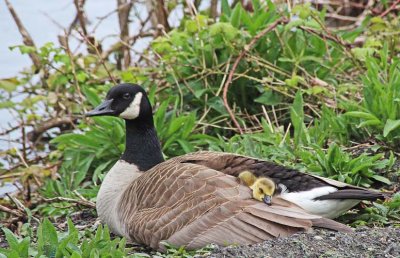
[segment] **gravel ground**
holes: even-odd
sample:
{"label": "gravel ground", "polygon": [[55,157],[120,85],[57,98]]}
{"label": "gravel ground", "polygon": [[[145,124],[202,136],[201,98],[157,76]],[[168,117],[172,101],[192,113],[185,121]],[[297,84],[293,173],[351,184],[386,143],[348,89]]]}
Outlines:
{"label": "gravel ground", "polygon": [[309,233],[298,234],[287,238],[280,238],[263,242],[264,243],[248,246],[240,246],[218,247],[211,253],[210,257],[286,257],[361,257],[400,257],[400,228],[389,227],[387,228],[365,228],[359,228],[353,233],[348,234],[316,229]]}

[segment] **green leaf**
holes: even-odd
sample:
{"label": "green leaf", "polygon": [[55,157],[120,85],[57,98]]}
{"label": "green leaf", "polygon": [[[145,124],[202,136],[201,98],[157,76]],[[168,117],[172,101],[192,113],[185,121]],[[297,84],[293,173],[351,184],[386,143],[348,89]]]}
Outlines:
{"label": "green leaf", "polygon": [[92,106],[95,107],[101,103],[101,100],[96,92],[88,87],[83,87],[82,90],[87,99]]}
{"label": "green leaf", "polygon": [[297,91],[292,107],[290,109],[290,115],[291,119],[294,129],[294,141],[296,146],[297,146],[302,143],[308,143],[311,141],[304,123],[304,122],[303,100],[301,91]]}
{"label": "green leaf", "polygon": [[360,128],[368,126],[376,126],[381,125],[381,122],[378,120],[369,120],[361,122],[358,126],[357,124],[357,128]]}
{"label": "green leaf", "polygon": [[388,185],[391,185],[392,183],[390,180],[385,177],[378,175],[373,175],[372,178],[380,182],[384,183]]}
{"label": "green leaf", "polygon": [[347,112],[343,115],[353,117],[360,118],[368,120],[380,120],[377,117],[370,113],[358,111],[349,111],[351,112]]}
{"label": "green leaf", "polygon": [[240,3],[238,3],[233,10],[231,17],[231,23],[234,27],[239,28],[240,22],[241,24],[241,19],[242,7]]}
{"label": "green leaf", "polygon": [[19,242],[16,236],[7,228],[2,228],[2,229],[5,234],[8,244],[12,250],[13,249],[18,250]]}
{"label": "green leaf", "polygon": [[4,79],[0,80],[0,89],[2,89],[10,93],[16,90],[17,86],[18,86],[19,82],[16,78],[10,78],[8,79]]}
{"label": "green leaf", "polygon": [[52,224],[46,217],[40,226],[39,225],[38,232],[38,255],[44,255],[48,257],[54,257],[56,254],[57,249],[58,245],[58,239],[57,232],[53,224]]}
{"label": "green leaf", "polygon": [[282,95],[278,94],[271,90],[266,90],[261,96],[257,97],[254,101],[260,103],[264,105],[276,105],[282,102]]}
{"label": "green leaf", "polygon": [[232,16],[231,15],[231,8],[229,3],[228,0],[222,0],[221,3],[221,14],[223,14],[227,16],[228,17]]}
{"label": "green leaf", "polygon": [[388,119],[386,122],[383,133],[384,138],[385,137],[392,131],[396,129],[400,126],[400,119],[398,120],[394,120]]}

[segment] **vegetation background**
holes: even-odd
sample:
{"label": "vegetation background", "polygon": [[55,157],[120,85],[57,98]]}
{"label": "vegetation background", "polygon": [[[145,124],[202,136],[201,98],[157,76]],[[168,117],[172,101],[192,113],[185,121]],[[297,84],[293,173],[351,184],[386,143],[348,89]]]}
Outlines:
{"label": "vegetation background", "polygon": [[[111,236],[107,228],[96,222],[94,204],[101,180],[124,149],[124,122],[116,118],[106,117],[87,119],[82,114],[97,105],[110,87],[121,82],[141,84],[145,87],[155,108],[155,123],[166,158],[198,150],[211,150],[233,152],[261,158],[351,184],[383,190],[392,198],[376,203],[363,203],[339,219],[355,227],[362,225],[385,227],[400,225],[399,163],[400,117],[399,1],[287,1],[178,1],[140,1],[116,0],[116,9],[94,21],[88,21],[85,9],[85,0],[74,0],[76,18],[63,35],[58,35],[59,42],[49,42],[39,47],[35,44],[9,0],[4,0],[23,38],[23,44],[9,48],[29,56],[33,64],[11,78],[0,79],[0,108],[16,114],[12,125],[2,125],[0,183],[4,186],[14,185],[17,191],[4,193],[0,202],[0,220],[3,231],[0,235],[0,257],[49,256],[53,257],[136,256],[148,256],[141,247],[125,245],[125,240]],[[102,45],[103,40],[95,37],[95,31],[111,14],[117,14],[120,29],[118,39],[107,49]],[[193,253],[169,246],[169,255],[197,255],[208,251],[203,249]],[[137,46],[146,37],[151,43],[139,52]],[[86,51],[71,49],[71,41],[77,41]],[[130,29],[132,22],[140,23],[139,29],[133,34]],[[173,26],[169,18],[180,17]]]}

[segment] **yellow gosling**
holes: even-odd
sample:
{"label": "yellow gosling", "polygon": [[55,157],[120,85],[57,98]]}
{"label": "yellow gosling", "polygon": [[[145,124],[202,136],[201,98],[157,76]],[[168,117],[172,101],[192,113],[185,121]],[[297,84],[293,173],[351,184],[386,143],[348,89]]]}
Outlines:
{"label": "yellow gosling", "polygon": [[276,185],[274,181],[271,179],[266,177],[262,177],[258,178],[252,173],[248,171],[243,171],[238,176],[246,185],[252,189],[253,193],[253,198],[257,200],[262,201],[268,205],[271,205],[272,197],[275,193],[276,189]]}

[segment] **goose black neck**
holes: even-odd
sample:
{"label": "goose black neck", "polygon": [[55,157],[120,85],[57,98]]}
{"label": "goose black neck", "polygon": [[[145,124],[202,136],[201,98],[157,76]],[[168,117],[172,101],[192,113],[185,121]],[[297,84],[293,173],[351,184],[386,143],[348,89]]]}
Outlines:
{"label": "goose black neck", "polygon": [[146,171],[156,165],[164,161],[160,144],[157,135],[156,131],[154,127],[152,119],[146,123],[134,120],[126,120],[126,148],[121,158],[129,163],[134,164],[142,171]]}

